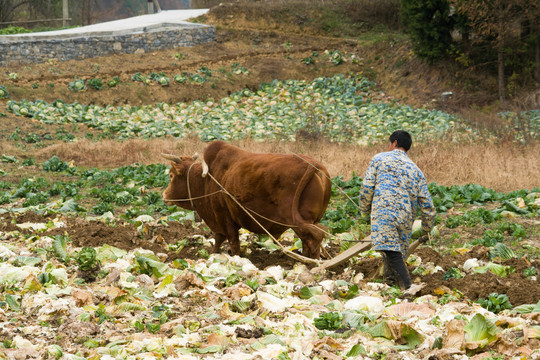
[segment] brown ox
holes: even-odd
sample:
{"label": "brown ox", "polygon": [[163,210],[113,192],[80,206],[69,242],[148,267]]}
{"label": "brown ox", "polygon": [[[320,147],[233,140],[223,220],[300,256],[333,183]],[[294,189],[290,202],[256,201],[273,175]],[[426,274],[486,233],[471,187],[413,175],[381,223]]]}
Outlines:
{"label": "brown ox", "polygon": [[[166,158],[173,161],[169,174],[170,182],[163,194],[165,203],[178,205],[186,209],[195,210],[215,234],[214,252],[218,252],[222,243],[228,239],[232,255],[240,254],[238,230],[244,228],[258,234],[267,234],[266,230],[276,238],[291,227],[302,241],[304,255],[318,259],[320,255],[320,245],[324,235],[323,227],[319,223],[327,207],[331,193],[331,185],[328,173],[323,165],[310,157],[281,154],[260,154],[248,152],[221,141],[215,141],[205,149],[203,163],[195,163],[196,157],[179,157],[163,154]],[[222,191],[218,181],[226,191]],[[228,196],[227,191],[235,197]]]}

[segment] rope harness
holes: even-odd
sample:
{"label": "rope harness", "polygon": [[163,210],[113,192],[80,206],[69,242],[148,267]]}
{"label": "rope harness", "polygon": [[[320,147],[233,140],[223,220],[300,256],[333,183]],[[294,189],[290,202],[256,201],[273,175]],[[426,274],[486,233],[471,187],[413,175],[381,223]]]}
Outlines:
{"label": "rope harness", "polygon": [[179,201],[177,202],[184,201],[190,201],[190,203],[194,210],[195,210],[195,206],[193,200],[196,200],[212,196],[213,195],[223,192],[223,190],[219,190],[212,193],[203,195],[201,196],[193,197],[191,194],[191,190],[189,176],[191,169],[195,163],[196,162],[193,162],[188,169],[187,174],[187,182],[188,198],[182,199],[164,199],[164,201]]}
{"label": "rope harness", "polygon": [[[287,255],[302,262],[316,265],[320,265],[320,261],[315,259],[309,258],[286,249],[279,242],[251,213],[250,210],[243,206],[229,191],[225,189],[219,181],[208,171],[208,176],[221,188],[223,192],[229,196],[242,210],[248,214],[253,221],[265,231],[278,247],[280,247],[281,251]],[[267,220],[273,222],[279,224],[279,223],[269,219]],[[291,226],[283,224],[285,226],[291,227]],[[262,217],[262,216],[254,212],[257,215]]]}
{"label": "rope harness", "polygon": [[358,210],[360,210],[360,208],[346,192],[340,187],[327,175],[323,172],[316,166],[304,158],[295,153],[290,153],[293,155],[302,160],[308,164],[313,167],[325,176],[339,191],[349,199]]}
{"label": "rope harness", "polygon": [[[220,190],[207,194],[201,196],[193,197],[191,193],[191,189],[189,176],[191,169],[195,163],[194,161],[187,170],[187,182],[188,198],[184,199],[166,199],[166,201],[189,201],[193,209],[196,210],[193,200],[209,197],[219,193],[224,193],[232,199],[257,225],[261,227],[264,231],[280,249],[282,252],[291,257],[302,262],[316,265],[320,265],[320,261],[298,254],[284,248],[284,246],[253,216],[255,215],[269,222],[289,228],[294,228],[298,227],[297,225],[285,224],[262,215],[242,205],[235,196],[228,191],[209,171],[208,174],[213,181],[220,187]],[[340,192],[346,196],[357,209],[360,208],[347,193],[342,189],[327,175],[323,172],[315,165],[297,154],[293,153],[291,154],[307,163],[325,176]],[[305,225],[315,227],[329,237],[334,236],[332,234],[314,224],[307,224]],[[370,242],[363,240],[358,240],[354,234],[352,234],[355,240],[346,240],[350,242]],[[321,245],[321,249],[329,256],[325,249]]]}
{"label": "rope harness", "polygon": [[192,202],[192,200],[196,200],[212,196],[213,195],[223,192],[222,190],[219,190],[212,193],[200,196],[195,197],[191,197],[182,199],[164,199],[164,201],[179,202],[183,202],[188,201]]}

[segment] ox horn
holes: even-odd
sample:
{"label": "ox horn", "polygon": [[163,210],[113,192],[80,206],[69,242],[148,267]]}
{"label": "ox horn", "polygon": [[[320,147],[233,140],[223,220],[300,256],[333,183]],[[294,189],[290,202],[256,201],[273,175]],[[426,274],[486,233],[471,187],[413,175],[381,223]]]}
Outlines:
{"label": "ox horn", "polygon": [[164,158],[172,161],[176,163],[180,163],[181,161],[180,157],[174,155],[162,153],[161,154]]}
{"label": "ox horn", "polygon": [[197,160],[199,156],[199,155],[196,151],[196,153],[194,153],[193,157],[192,155],[193,160]]}
{"label": "ox horn", "polygon": [[204,160],[203,158],[202,165],[202,176],[203,178],[206,177],[209,171],[209,167],[208,166]]}

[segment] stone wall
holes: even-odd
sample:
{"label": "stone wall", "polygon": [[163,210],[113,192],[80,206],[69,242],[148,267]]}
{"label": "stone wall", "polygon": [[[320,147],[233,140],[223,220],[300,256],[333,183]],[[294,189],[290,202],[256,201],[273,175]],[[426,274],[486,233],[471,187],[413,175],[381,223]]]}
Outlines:
{"label": "stone wall", "polygon": [[29,34],[10,36],[0,36],[0,66],[6,66],[12,63],[40,63],[52,59],[60,60],[83,59],[112,54],[141,53],[157,50],[198,45],[215,40],[215,28],[207,25],[187,23],[181,26],[177,24],[162,24],[158,26],[129,31],[104,33],[103,32],[80,35],[33,36]]}

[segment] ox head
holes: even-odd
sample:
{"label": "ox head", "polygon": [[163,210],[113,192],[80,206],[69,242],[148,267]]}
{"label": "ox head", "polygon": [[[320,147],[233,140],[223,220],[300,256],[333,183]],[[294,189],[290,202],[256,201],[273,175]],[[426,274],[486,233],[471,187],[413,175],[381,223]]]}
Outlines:
{"label": "ox head", "polygon": [[[188,189],[188,183],[187,179],[188,173],[194,171],[194,163],[198,157],[198,153],[191,156],[181,156],[181,157],[169,154],[162,154],[163,157],[171,161],[171,167],[169,171],[169,183],[162,195],[164,202],[169,205],[177,205],[186,208],[190,208],[190,203],[189,199],[190,193]],[[194,184],[191,176],[190,177],[191,182],[189,187],[192,188]]]}

